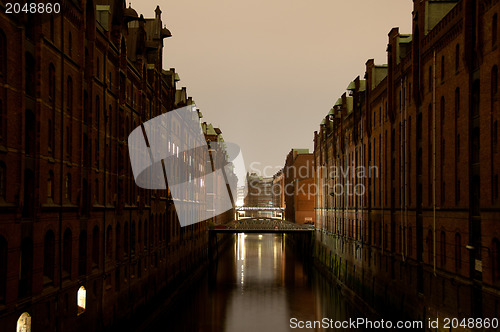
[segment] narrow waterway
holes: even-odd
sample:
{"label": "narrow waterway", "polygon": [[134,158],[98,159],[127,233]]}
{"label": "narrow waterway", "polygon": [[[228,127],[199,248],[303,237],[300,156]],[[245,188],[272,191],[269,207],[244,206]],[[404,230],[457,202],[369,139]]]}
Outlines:
{"label": "narrow waterway", "polygon": [[[297,321],[311,321],[324,319],[343,320],[360,316],[355,311],[342,297],[339,290],[328,282],[321,274],[294,253],[285,235],[275,234],[235,234],[234,243],[220,254],[217,264],[210,269],[164,312],[157,316],[155,320],[146,327],[147,331],[176,331],[240,332],[291,331],[291,319],[296,318]],[[326,331],[330,329],[315,328],[302,331]]]}

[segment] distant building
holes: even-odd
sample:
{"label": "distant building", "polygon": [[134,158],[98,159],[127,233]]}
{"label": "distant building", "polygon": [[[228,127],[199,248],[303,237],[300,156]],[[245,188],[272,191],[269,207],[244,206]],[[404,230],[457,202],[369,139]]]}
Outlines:
{"label": "distant building", "polygon": [[314,224],[315,219],[314,208],[314,185],[313,154],[307,149],[292,149],[287,156],[283,170],[283,187],[285,210],[285,220],[301,224]]}
{"label": "distant building", "polygon": [[[248,193],[244,201],[244,207],[257,207],[268,208],[273,207],[272,178],[266,178],[259,176],[255,173],[247,173],[247,183]],[[269,211],[261,211],[257,212],[253,211],[246,211],[244,216],[253,216],[272,217],[273,213]]]}

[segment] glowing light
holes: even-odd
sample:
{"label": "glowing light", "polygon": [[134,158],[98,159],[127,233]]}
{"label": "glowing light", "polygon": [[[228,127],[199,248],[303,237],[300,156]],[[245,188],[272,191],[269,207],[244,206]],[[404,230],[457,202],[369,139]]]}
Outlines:
{"label": "glowing light", "polygon": [[82,286],[81,286],[78,291],[77,294],[77,300],[78,312],[77,314],[79,315],[84,313],[86,308],[86,289]]}

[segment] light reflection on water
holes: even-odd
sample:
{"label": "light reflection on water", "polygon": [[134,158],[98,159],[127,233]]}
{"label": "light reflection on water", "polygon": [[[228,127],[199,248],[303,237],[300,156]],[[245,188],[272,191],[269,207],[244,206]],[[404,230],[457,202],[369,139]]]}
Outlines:
{"label": "light reflection on water", "polygon": [[[336,320],[342,320],[359,317],[345,302],[338,290],[328,282],[315,269],[307,267],[286,245],[286,235],[272,234],[237,234],[235,238],[234,246],[225,251],[219,258],[216,269],[209,271],[183,295],[183,300],[176,302],[168,312],[163,313],[147,330],[164,331],[176,331],[239,332],[290,331],[290,320],[293,316],[299,320],[320,320],[325,317]],[[301,329],[301,331],[326,331],[326,329]]]}

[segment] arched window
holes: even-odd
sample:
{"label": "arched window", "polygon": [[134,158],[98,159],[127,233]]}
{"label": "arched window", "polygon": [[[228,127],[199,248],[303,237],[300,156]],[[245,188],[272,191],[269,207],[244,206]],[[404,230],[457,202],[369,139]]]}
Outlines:
{"label": "arched window", "polygon": [[93,267],[97,268],[98,267],[99,259],[99,229],[97,225],[93,227],[92,238],[92,261]]}
{"label": "arched window", "polygon": [[0,236],[0,303],[5,303],[6,289],[7,283],[6,285],[7,275],[7,268],[8,248],[8,244],[6,239],[2,236]]}
{"label": "arched window", "polygon": [[64,233],[63,242],[63,260],[62,264],[63,270],[63,278],[69,278],[71,277],[72,255],[72,234],[71,229],[67,228]]}
{"label": "arched window", "polygon": [[31,316],[26,312],[24,312],[19,318],[17,322],[16,332],[31,332]]}
{"label": "arched window", "polygon": [[79,265],[78,270],[79,276],[82,276],[86,274],[87,266],[87,232],[85,231],[81,231],[79,237]]}
{"label": "arched window", "polygon": [[77,315],[80,315],[84,313],[86,308],[86,291],[85,287],[81,286],[78,291],[77,294],[77,306],[78,308]]}
{"label": "arched window", "polygon": [[48,230],[46,234],[44,240],[44,261],[43,266],[44,280],[44,284],[48,284],[52,282],[54,278],[55,260],[55,236],[52,230]]}
{"label": "arched window", "polygon": [[31,295],[32,289],[32,282],[33,260],[33,243],[31,238],[28,237],[23,239],[21,243],[20,262],[19,278],[18,289],[18,294],[19,298],[23,298]]}

